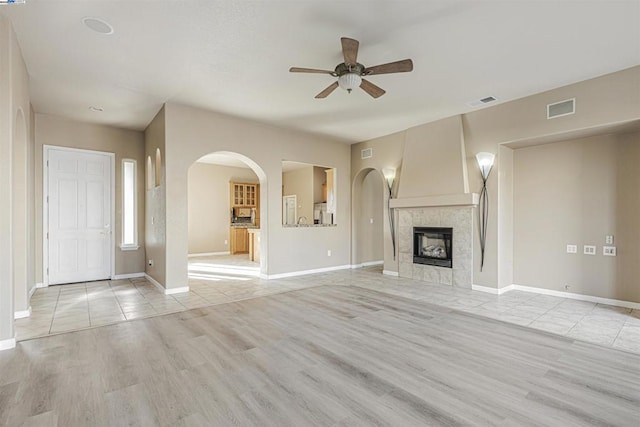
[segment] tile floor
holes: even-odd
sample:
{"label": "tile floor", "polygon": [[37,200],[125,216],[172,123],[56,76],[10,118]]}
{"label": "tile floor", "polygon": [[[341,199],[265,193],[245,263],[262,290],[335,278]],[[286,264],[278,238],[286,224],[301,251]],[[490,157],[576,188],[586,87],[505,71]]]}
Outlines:
{"label": "tile floor", "polygon": [[499,296],[481,292],[441,285],[396,278],[388,278],[380,275],[378,270],[352,270],[349,284],[428,302],[446,307],[541,330],[556,334],[636,353],[640,353],[640,310],[636,310],[521,291],[511,291]]}
{"label": "tile floor", "polygon": [[193,308],[230,302],[315,286],[332,285],[356,286],[427,302],[479,315],[640,354],[640,311],[563,298],[518,291],[512,291],[499,296],[480,292],[382,275],[380,267],[347,270],[267,281],[257,278],[259,267],[240,256],[191,258],[189,268],[189,293],[168,296],[144,278],[57,286],[37,290],[31,299],[32,317],[16,321],[17,339],[21,340],[145,317],[187,310]]}

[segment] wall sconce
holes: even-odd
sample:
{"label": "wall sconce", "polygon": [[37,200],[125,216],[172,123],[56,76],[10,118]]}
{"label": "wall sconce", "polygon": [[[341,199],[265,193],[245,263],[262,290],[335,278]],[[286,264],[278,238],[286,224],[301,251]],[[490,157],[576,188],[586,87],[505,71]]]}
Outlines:
{"label": "wall sconce", "polygon": [[483,183],[479,199],[478,214],[480,241],[481,259],[480,272],[483,268],[485,248],[488,217],[488,210],[489,206],[488,201],[488,195],[486,183],[493,166],[495,158],[494,154],[486,152],[481,152],[476,154],[476,158],[480,169]]}
{"label": "wall sconce", "polygon": [[392,243],[393,253],[393,259],[395,260],[396,251],[395,246],[395,231],[393,215],[393,211],[390,205],[390,201],[392,198],[392,190],[396,174],[396,168],[383,168],[382,172],[387,184],[389,192],[388,199],[388,213],[390,229]]}

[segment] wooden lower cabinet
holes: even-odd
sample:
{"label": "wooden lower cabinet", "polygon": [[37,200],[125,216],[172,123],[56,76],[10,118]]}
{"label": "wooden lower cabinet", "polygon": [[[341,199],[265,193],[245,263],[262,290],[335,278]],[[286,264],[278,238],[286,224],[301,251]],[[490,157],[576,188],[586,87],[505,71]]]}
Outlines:
{"label": "wooden lower cabinet", "polygon": [[247,228],[239,227],[230,227],[230,253],[233,254],[244,253],[248,253],[249,251],[248,233]]}
{"label": "wooden lower cabinet", "polygon": [[249,257],[250,261],[260,262],[260,229],[248,229],[249,243]]}

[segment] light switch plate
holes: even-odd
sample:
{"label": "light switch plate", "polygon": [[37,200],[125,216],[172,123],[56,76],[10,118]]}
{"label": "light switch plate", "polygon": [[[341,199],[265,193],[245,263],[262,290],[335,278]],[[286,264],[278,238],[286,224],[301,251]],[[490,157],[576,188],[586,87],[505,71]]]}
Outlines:
{"label": "light switch plate", "polygon": [[590,245],[584,245],[584,249],[583,253],[586,255],[596,255],[596,246]]}
{"label": "light switch plate", "polygon": [[577,253],[577,245],[567,245],[566,248],[566,252],[569,253]]}
{"label": "light switch plate", "polygon": [[612,235],[606,235],[605,239],[605,243],[608,245],[612,245],[614,242],[614,236]]}
{"label": "light switch plate", "polygon": [[603,255],[606,256],[616,256],[616,247],[614,246],[603,246]]}

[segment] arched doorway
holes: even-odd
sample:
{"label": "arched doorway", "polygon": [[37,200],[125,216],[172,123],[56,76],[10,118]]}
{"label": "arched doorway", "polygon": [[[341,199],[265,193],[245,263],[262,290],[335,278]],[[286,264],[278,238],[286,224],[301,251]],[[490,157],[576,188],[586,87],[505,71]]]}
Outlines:
{"label": "arched doorway", "polygon": [[245,281],[260,276],[262,266],[267,260],[261,242],[261,229],[266,219],[261,211],[260,194],[260,187],[266,185],[266,176],[259,166],[245,156],[230,152],[214,152],[201,157],[190,166],[188,173],[188,272],[190,289],[209,286],[214,282]]}
{"label": "arched doorway", "polygon": [[363,266],[383,264],[384,260],[385,234],[385,184],[379,170],[368,168],[360,171],[354,179],[352,187],[352,266]]}

